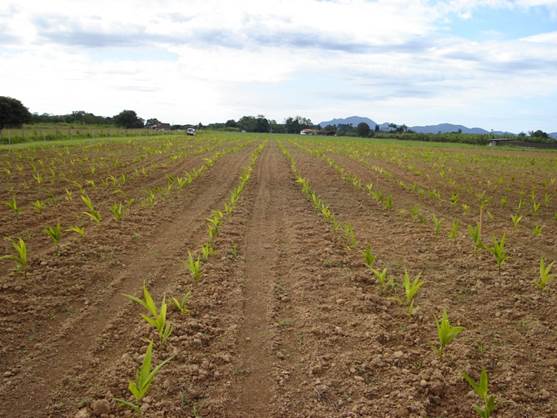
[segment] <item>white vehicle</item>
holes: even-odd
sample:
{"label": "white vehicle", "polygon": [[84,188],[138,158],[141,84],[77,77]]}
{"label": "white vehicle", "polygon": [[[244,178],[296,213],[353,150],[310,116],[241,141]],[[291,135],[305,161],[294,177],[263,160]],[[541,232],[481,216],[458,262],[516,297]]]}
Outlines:
{"label": "white vehicle", "polygon": [[196,129],[194,128],[189,128],[186,130],[186,134],[188,135],[192,135],[191,136],[195,135],[196,131]]}

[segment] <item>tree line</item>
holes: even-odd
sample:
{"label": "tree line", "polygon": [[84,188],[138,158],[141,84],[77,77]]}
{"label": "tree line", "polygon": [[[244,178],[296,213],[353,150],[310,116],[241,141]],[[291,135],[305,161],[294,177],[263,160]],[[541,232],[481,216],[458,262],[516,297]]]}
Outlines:
{"label": "tree line", "polygon": [[[388,138],[427,141],[476,143],[486,143],[495,136],[491,134],[465,134],[461,132],[429,134],[422,134],[411,131],[406,125],[389,124],[386,130],[381,130],[377,124],[373,129],[366,122],[361,122],[357,126],[343,125],[321,127],[312,123],[311,119],[301,116],[295,116],[286,118],[283,124],[262,115],[252,116],[243,116],[237,121],[230,119],[223,123],[172,125],[160,122],[157,118],[143,119],[133,110],[124,110],[111,117],[98,116],[84,111],[75,111],[66,115],[56,115],[31,113],[19,100],[9,97],[0,96],[0,135],[3,128],[14,127],[20,127],[25,123],[62,123],[92,125],[113,125],[127,129],[138,128],[154,128],[174,130],[192,127],[218,130],[246,132],[298,134],[305,129],[309,129],[313,134],[373,138]],[[537,142],[552,142],[551,137],[540,129],[527,134],[523,133],[511,137],[521,140]]]}

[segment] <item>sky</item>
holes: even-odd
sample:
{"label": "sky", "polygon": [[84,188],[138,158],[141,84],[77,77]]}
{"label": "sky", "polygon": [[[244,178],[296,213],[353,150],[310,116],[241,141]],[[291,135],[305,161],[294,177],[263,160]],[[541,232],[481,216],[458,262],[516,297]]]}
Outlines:
{"label": "sky", "polygon": [[367,116],[377,122],[404,123],[409,126],[450,122],[472,127],[516,132],[540,129],[549,132],[557,132],[557,0],[234,0],[156,0],[95,0],[0,0],[0,95],[18,98],[33,112],[60,114],[83,110],[108,117],[130,108],[146,119],[154,117],[169,123],[207,123],[261,114],[280,122],[289,116],[302,115],[315,122],[354,115]]}

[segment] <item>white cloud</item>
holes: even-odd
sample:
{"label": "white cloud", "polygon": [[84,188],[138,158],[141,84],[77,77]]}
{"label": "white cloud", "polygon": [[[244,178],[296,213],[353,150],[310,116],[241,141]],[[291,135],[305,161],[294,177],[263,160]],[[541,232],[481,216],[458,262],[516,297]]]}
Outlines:
{"label": "white cloud", "polygon": [[101,1],[93,2],[62,0],[49,1],[9,0],[0,5],[0,92],[18,97],[34,111],[59,113],[82,109],[101,114],[113,114],[124,108],[133,108],[146,117],[154,116],[174,122],[222,120],[248,113],[263,113],[276,119],[303,112],[315,119],[356,113],[408,123],[432,123],[447,118],[455,122],[465,122],[491,114],[498,121],[507,102],[520,98],[556,96],[557,87],[553,74],[557,64],[556,31],[515,40],[493,39],[481,42],[458,38],[440,30],[449,12],[467,16],[472,25],[474,13],[481,6],[515,8],[542,6],[551,14],[557,9],[557,1],[453,0],[433,2],[422,0],[257,1],[245,0],[235,2],[206,0],[148,2],[143,0]]}

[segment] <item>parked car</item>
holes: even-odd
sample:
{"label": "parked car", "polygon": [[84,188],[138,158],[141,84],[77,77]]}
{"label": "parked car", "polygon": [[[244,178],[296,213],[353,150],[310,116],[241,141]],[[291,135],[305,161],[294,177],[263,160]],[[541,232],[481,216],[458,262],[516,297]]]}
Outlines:
{"label": "parked car", "polygon": [[186,134],[188,135],[192,135],[191,136],[195,135],[196,131],[196,129],[194,128],[189,128],[186,130]]}

